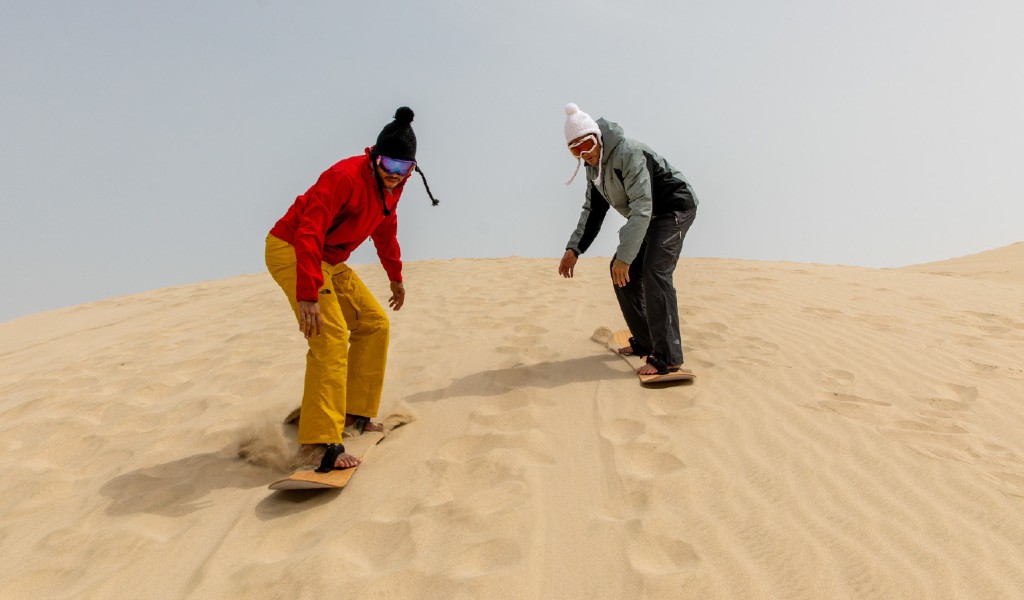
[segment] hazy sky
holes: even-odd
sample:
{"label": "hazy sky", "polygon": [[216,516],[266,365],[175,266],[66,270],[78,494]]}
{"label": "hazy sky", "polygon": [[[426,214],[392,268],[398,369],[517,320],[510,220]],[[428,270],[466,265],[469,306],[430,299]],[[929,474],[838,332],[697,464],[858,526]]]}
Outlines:
{"label": "hazy sky", "polygon": [[[702,202],[683,251],[689,257],[731,257],[889,267],[959,256],[1024,240],[1024,36],[1024,4],[1018,0],[754,1],[404,1],[3,2],[0,23],[0,253],[0,320],[131,292],[263,271],[263,239],[274,222],[336,160],[363,152],[401,104],[414,108],[419,161],[441,206],[432,208],[417,177],[400,204],[400,238],[406,260],[505,256],[560,257],[578,217],[585,183],[563,186],[574,166],[562,135],[565,102],[622,124],[627,135],[648,143],[686,174]],[[610,256],[623,220],[611,213],[589,255]],[[369,242],[351,262],[377,261]]]}

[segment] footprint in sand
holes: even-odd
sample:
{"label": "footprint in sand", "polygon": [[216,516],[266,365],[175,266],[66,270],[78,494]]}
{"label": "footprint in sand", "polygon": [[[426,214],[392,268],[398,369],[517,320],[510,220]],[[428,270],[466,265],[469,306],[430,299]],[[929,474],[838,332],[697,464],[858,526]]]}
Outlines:
{"label": "footprint in sand", "polygon": [[533,362],[539,362],[550,361],[558,358],[558,353],[553,351],[547,346],[540,343],[542,338],[535,336],[506,336],[506,341],[511,343],[511,345],[502,345],[495,348],[496,352],[514,357],[519,358]]}
{"label": "footprint in sand", "polygon": [[1016,367],[1008,367],[977,362],[969,359],[962,361],[967,367],[978,375],[982,375],[998,377],[1008,377],[1014,379],[1024,379],[1024,370]]}
{"label": "footprint in sand", "polygon": [[992,472],[991,475],[1002,484],[1002,486],[1008,494],[1019,497],[1024,497],[1024,475],[1015,473],[1001,472]]}
{"label": "footprint in sand", "polygon": [[802,312],[825,318],[834,318],[844,315],[841,311],[832,309],[817,307],[802,307]]}
{"label": "footprint in sand", "polygon": [[539,326],[526,324],[516,326],[515,330],[517,334],[536,336],[548,333],[548,329]]}
{"label": "footprint in sand", "polygon": [[936,409],[943,411],[962,412],[970,410],[972,404],[978,399],[978,391],[976,387],[970,386],[964,386],[952,383],[946,383],[946,387],[953,391],[957,399],[941,397],[914,397],[915,400]]}
{"label": "footprint in sand", "polygon": [[501,539],[496,539],[473,545],[459,552],[448,565],[448,571],[455,579],[465,579],[474,578],[500,571],[505,571],[519,563],[523,557],[523,548],[507,540]]}
{"label": "footprint in sand", "polygon": [[919,421],[899,420],[892,423],[892,427],[912,431],[949,434],[963,434],[969,432],[955,423],[944,423],[936,419],[932,419],[927,422],[923,421]]}
{"label": "footprint in sand", "polygon": [[[880,433],[890,438],[906,444],[911,449],[929,457],[968,463],[975,463],[981,456],[971,441],[971,437],[962,435],[968,431],[944,431],[950,428],[950,424],[928,423],[913,421],[899,421],[890,426],[879,427]],[[954,423],[951,427],[958,427]]]}
{"label": "footprint in sand", "polygon": [[[397,520],[392,522],[372,521],[364,521],[347,530],[339,541],[346,548],[345,561],[353,566],[360,567],[367,573],[375,573],[400,569],[410,564],[416,556],[411,527],[407,520]],[[343,543],[347,540],[351,543]]]}
{"label": "footprint in sand", "polygon": [[511,433],[538,429],[542,427],[543,421],[539,414],[538,407],[525,406],[518,408],[495,413],[475,412],[469,416],[470,421],[491,430],[502,433]]}
{"label": "footprint in sand", "polygon": [[965,386],[953,383],[948,383],[945,385],[955,393],[960,401],[967,403],[972,403],[976,401],[978,397],[978,389],[973,386]]}
{"label": "footprint in sand", "polygon": [[735,364],[745,365],[749,366],[770,367],[775,366],[771,363],[762,359],[751,357],[741,356],[731,361]]}
{"label": "footprint in sand", "polygon": [[504,338],[506,342],[514,346],[524,348],[536,346],[540,342],[540,338],[534,335],[526,336],[511,335]]}
{"label": "footprint in sand", "polygon": [[509,434],[499,433],[490,433],[482,435],[466,435],[447,442],[438,449],[437,454],[439,458],[459,463],[460,457],[480,457],[504,455],[512,455],[526,464],[539,465],[551,465],[555,459],[545,447],[547,440],[546,436],[539,429],[532,429],[524,433]]}
{"label": "footprint in sand", "polygon": [[646,428],[644,424],[636,420],[619,418],[609,423],[603,424],[600,429],[600,435],[613,444],[623,444],[633,440],[645,432]]}
{"label": "footprint in sand", "polygon": [[920,397],[914,396],[915,400],[932,408],[942,411],[946,411],[961,412],[970,410],[970,404],[952,399],[936,397]]}
{"label": "footprint in sand", "polygon": [[943,302],[938,301],[934,298],[926,296],[914,296],[910,298],[910,299],[916,302],[920,305],[930,308],[942,308],[946,306]]}
{"label": "footprint in sand", "polygon": [[648,396],[644,402],[651,412],[655,417],[686,415],[696,404],[698,395],[674,396],[662,394]]}
{"label": "footprint in sand", "polygon": [[877,331],[887,332],[890,331],[905,331],[905,325],[909,322],[898,317],[879,315],[859,314],[856,318],[860,323]]}
{"label": "footprint in sand", "polygon": [[473,329],[488,330],[495,328],[499,324],[496,319],[487,317],[473,317],[464,321],[465,325],[466,325]]}
{"label": "footprint in sand", "polygon": [[1016,322],[1001,315],[974,311],[963,311],[962,314],[970,318],[983,321],[990,324],[994,323],[1006,326],[1013,326],[1017,324]]}
{"label": "footprint in sand", "polygon": [[755,336],[743,336],[740,339],[746,342],[745,347],[759,354],[766,355],[776,354],[780,347],[774,343]]}
{"label": "footprint in sand", "polygon": [[855,378],[854,374],[848,371],[839,369],[832,369],[819,372],[819,378],[821,382],[829,386],[840,385],[844,386],[852,384]]}
{"label": "footprint in sand", "polygon": [[490,489],[509,484],[524,485],[526,466],[525,462],[509,457],[506,461],[495,455],[472,457],[464,462],[458,457],[434,457],[425,462],[431,473],[431,480],[437,482],[429,497],[423,499],[422,506],[424,510],[449,501],[453,497],[458,497],[484,489]]}
{"label": "footprint in sand", "polygon": [[620,467],[621,472],[646,479],[662,477],[686,467],[684,463],[675,456],[658,449],[659,444],[635,442],[620,446],[615,449],[615,461]]}
{"label": "footprint in sand", "polygon": [[653,527],[639,520],[632,520],[625,525],[628,535],[628,552],[631,566],[640,573],[654,575],[665,575],[677,573],[683,570],[696,568],[702,559],[692,545],[682,540],[663,533],[673,528],[662,528],[658,531],[650,531]]}
{"label": "footprint in sand", "polygon": [[849,418],[876,425],[883,425],[891,420],[891,414],[885,410],[892,406],[891,403],[835,392],[817,394],[824,399],[811,404],[803,404],[804,407],[823,412],[831,412]]}

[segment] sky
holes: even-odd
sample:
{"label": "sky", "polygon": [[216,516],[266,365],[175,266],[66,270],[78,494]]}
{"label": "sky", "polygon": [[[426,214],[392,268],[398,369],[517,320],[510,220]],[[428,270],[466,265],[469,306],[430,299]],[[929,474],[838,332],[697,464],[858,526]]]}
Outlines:
{"label": "sky", "polygon": [[[365,2],[250,0],[158,2],[62,1],[16,2],[0,2],[0,254],[0,322],[43,311],[158,288],[262,272],[264,236],[295,199],[329,166],[370,146],[399,105],[414,108],[419,162],[440,205],[432,208],[418,177],[409,183],[399,206],[399,235],[405,261],[465,257],[552,257],[551,277],[577,220],[586,186],[582,177],[564,186],[576,163],[564,146],[564,104],[574,102],[591,115],[620,123],[627,136],[647,143],[686,175],[701,202],[682,255],[891,267],[946,259],[1024,241],[1024,38],[1019,33],[1024,7],[1020,0],[926,0],[631,1],[478,0]],[[612,212],[587,256],[612,256],[623,220]],[[349,261],[379,269],[369,241]]]}

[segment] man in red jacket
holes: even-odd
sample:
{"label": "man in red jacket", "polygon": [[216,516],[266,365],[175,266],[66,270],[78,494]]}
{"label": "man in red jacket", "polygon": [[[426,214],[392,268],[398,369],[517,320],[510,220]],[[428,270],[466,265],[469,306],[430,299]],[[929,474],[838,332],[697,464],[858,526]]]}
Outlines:
{"label": "man in red jacket", "polygon": [[[342,432],[346,425],[355,425],[358,430],[380,430],[381,425],[369,421],[378,414],[386,365],[390,323],[381,305],[345,261],[360,244],[371,237],[391,285],[390,307],[397,312],[405,302],[400,248],[397,238],[397,205],[406,181],[415,169],[427,183],[415,161],[416,139],[411,124],[415,113],[407,107],[397,109],[394,120],[382,129],[375,144],[361,155],[344,159],[322,173],[318,181],[296,201],[271,230],[266,243],[266,262],[268,269],[287,297],[309,345],[298,433],[301,462],[319,465],[318,471],[357,466],[361,460],[344,452]],[[426,187],[434,206],[438,204]]]}

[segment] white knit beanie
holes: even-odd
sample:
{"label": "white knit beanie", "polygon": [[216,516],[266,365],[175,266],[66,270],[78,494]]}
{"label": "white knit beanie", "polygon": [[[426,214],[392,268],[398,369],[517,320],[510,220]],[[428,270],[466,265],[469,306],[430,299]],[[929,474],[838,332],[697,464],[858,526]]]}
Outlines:
{"label": "white knit beanie", "polygon": [[[595,134],[600,142],[601,139],[601,132],[599,127],[595,120],[590,117],[590,115],[580,110],[578,106],[574,103],[570,103],[565,106],[566,119],[564,127],[564,131],[567,144],[580,137],[589,134]],[[573,181],[579,169],[582,159],[577,156],[577,162],[576,169],[571,177],[566,183],[567,186]],[[599,185],[601,182],[601,165],[599,159],[597,176],[594,181]],[[603,142],[601,148],[601,158],[603,158]]]}
{"label": "white knit beanie", "polygon": [[566,119],[564,128],[566,141],[567,144],[580,137],[587,134],[592,133],[596,134],[600,140],[601,133],[599,127],[595,120],[590,117],[590,115],[580,110],[578,106],[574,103],[570,103],[565,106]]}

